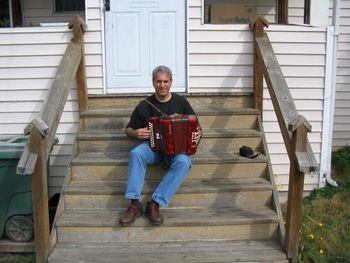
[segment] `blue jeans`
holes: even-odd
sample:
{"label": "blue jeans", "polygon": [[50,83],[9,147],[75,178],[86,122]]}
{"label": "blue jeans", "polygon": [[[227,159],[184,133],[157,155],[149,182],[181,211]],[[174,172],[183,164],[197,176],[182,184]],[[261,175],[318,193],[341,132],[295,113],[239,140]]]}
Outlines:
{"label": "blue jeans", "polygon": [[[126,191],[125,195],[127,199],[140,199],[142,190],[143,188],[145,175],[147,166],[153,164],[160,163],[162,157],[161,154],[154,152],[150,147],[148,141],[139,145],[132,150],[131,150],[129,159],[128,180]],[[163,207],[168,207],[172,197],[187,175],[191,167],[191,157],[184,154],[179,154],[169,158],[170,164],[170,168],[162,179],[160,183],[155,190],[152,196],[153,200]]]}

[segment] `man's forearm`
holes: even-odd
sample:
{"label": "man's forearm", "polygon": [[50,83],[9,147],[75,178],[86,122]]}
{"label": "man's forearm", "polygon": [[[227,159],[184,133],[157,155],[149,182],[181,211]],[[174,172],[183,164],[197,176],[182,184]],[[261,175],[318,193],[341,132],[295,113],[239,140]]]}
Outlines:
{"label": "man's forearm", "polygon": [[125,130],[125,132],[129,137],[134,138],[140,140],[145,140],[149,139],[150,135],[150,131],[149,131],[148,127],[136,129],[130,128],[132,127],[127,127]]}
{"label": "man's forearm", "polygon": [[132,128],[131,127],[127,127],[125,130],[125,132],[127,136],[132,138],[136,138],[136,131]]}

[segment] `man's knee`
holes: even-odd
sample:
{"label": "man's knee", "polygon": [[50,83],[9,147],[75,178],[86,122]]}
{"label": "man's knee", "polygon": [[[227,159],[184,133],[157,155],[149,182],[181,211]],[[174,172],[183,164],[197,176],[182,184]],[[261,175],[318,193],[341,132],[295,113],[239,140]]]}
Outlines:
{"label": "man's knee", "polygon": [[174,157],[174,161],[173,163],[180,166],[185,168],[190,169],[192,164],[191,157],[187,155],[181,154],[178,155]]}
{"label": "man's knee", "polygon": [[130,151],[129,156],[131,158],[141,158],[139,157],[143,156],[143,151],[138,147],[136,147]]}

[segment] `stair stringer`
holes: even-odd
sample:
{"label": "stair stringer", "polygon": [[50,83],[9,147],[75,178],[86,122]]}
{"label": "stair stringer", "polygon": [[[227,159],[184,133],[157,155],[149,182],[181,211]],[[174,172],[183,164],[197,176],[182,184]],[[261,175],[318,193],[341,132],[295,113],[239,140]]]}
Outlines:
{"label": "stair stringer", "polygon": [[263,127],[261,115],[259,115],[258,118],[258,123],[262,136],[261,135],[262,140],[263,148],[264,153],[268,161],[267,162],[268,168],[267,173],[267,177],[271,183],[272,185],[272,206],[276,212],[277,215],[279,220],[278,224],[279,230],[279,241],[283,248],[285,248],[284,244],[285,236],[285,227],[283,222],[283,218],[279,199],[278,192],[273,172],[272,165],[269,152],[268,150],[266,138],[264,129]]}
{"label": "stair stringer", "polygon": [[[51,254],[57,243],[58,242],[57,227],[56,223],[57,221],[65,210],[64,199],[64,193],[66,189],[66,188],[72,180],[72,172],[71,165],[72,161],[79,151],[77,137],[75,137],[72,152],[69,158],[69,164],[66,171],[63,183],[57,208],[54,219],[52,224],[52,228],[50,234],[50,250],[48,254],[49,255]],[[85,130],[84,125],[84,118],[79,118],[79,128],[76,133],[75,136],[80,132]]]}

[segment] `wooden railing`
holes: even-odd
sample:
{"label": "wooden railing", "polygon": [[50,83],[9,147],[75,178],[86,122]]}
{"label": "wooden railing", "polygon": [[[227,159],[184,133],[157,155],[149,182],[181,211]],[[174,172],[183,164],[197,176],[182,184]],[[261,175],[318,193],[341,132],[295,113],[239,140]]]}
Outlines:
{"label": "wooden railing", "polygon": [[272,102],[290,161],[290,168],[288,197],[286,221],[286,232],[284,245],[286,250],[288,259],[292,262],[297,262],[299,232],[301,224],[301,211],[305,173],[315,172],[318,166],[315,157],[307,138],[307,133],[311,131],[311,126],[303,116],[299,115],[292,97],[269,39],[267,35],[264,31],[264,27],[268,27],[268,23],[265,19],[258,17],[251,26],[254,32],[254,91],[255,107],[261,111],[263,107],[263,78],[265,78]]}
{"label": "wooden railing", "polygon": [[85,111],[87,106],[87,98],[83,41],[83,34],[86,28],[84,21],[79,17],[75,17],[68,26],[73,29],[74,37],[69,44],[62,59],[42,107],[40,112],[25,129],[25,134],[29,134],[29,140],[21,157],[17,167],[18,174],[32,174],[32,196],[36,254],[36,262],[46,262],[51,249],[50,244],[49,214],[48,205],[48,180],[47,176],[48,166],[48,160],[54,141],[57,129],[69,91],[74,85],[74,81],[76,80],[80,112]]}

